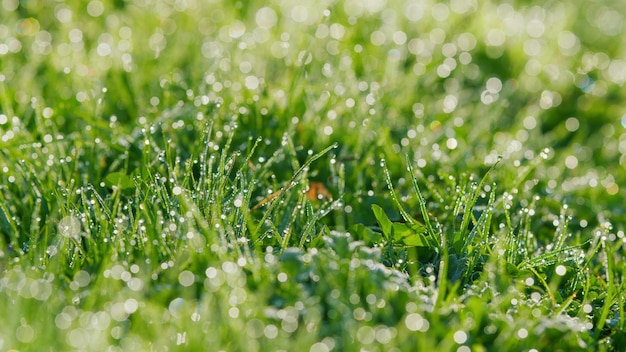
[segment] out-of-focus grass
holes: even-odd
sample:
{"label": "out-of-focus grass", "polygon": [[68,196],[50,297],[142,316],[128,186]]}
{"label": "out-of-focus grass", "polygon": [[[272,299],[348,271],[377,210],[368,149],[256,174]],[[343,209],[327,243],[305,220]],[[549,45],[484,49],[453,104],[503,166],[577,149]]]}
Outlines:
{"label": "out-of-focus grass", "polygon": [[51,350],[339,350],[619,350],[624,342],[624,172],[626,63],[622,24],[626,8],[613,2],[572,3],[519,1],[508,3],[461,1],[345,2],[91,1],[86,4],[3,1],[0,29],[0,311],[0,349]]}

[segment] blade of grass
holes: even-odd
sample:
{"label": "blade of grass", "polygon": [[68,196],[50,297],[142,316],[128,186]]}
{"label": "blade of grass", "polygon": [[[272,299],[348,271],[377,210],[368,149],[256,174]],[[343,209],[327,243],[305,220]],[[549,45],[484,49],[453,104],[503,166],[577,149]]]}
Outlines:
{"label": "blade of grass", "polygon": [[383,170],[383,173],[393,202],[396,207],[399,211],[405,221],[411,224],[415,224],[419,222],[410,216],[406,211],[400,202],[394,188],[389,170],[386,165],[386,160],[381,158],[380,164]]}
{"label": "blade of grass", "polygon": [[612,250],[607,243],[606,239],[603,237],[600,241],[605,255],[605,259],[603,264],[606,275],[606,287],[607,291],[598,321],[595,332],[596,337],[598,339],[605,325],[613,302],[620,294],[616,289],[615,280],[615,257]]}
{"label": "blade of grass", "polygon": [[527,269],[533,273],[541,283],[544,287],[549,298],[552,306],[552,308],[554,308],[558,305],[556,305],[556,300],[553,293],[545,279],[540,273],[536,271],[534,267],[528,267]]}
{"label": "blade of grass", "polygon": [[[306,171],[312,163],[320,158],[331,150],[337,147],[336,142],[321,151],[310,158],[296,171],[287,184],[280,190],[278,192],[269,202],[271,202],[269,209],[265,212],[263,216],[259,222],[259,224],[264,224],[268,217],[269,217],[285,194],[288,191],[296,185],[296,181],[301,174]],[[260,227],[258,226],[252,235],[252,238],[257,238]],[[280,249],[284,251],[284,248]]]}
{"label": "blade of grass", "polygon": [[456,236],[453,240],[453,244],[462,241],[462,237],[465,230],[468,228],[472,213],[471,209],[474,208],[485,182],[487,178],[494,168],[498,165],[499,160],[490,167],[477,185],[471,186],[470,199],[466,203],[464,207],[465,209],[460,229],[456,232]]}
{"label": "blade of grass", "polygon": [[419,206],[429,235],[431,236],[425,236],[428,238],[433,238],[433,242],[435,245],[433,248],[438,251],[440,250],[439,243],[441,243],[441,233],[435,231],[431,223],[428,211],[426,207],[426,202],[420,190],[415,173],[408,154],[406,156],[406,160],[412,183],[413,188],[418,198]]}

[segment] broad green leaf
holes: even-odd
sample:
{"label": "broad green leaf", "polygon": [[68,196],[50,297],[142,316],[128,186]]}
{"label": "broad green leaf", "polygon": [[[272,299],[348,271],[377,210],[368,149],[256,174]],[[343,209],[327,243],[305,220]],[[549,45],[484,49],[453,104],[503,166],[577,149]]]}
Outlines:
{"label": "broad green leaf", "polygon": [[425,226],[419,224],[399,223],[392,223],[392,242],[397,245],[423,247],[428,247],[428,242],[425,236],[426,230]]}
{"label": "broad green leaf", "polygon": [[387,216],[384,211],[379,205],[373,204],[372,206],[372,210],[376,219],[380,226],[384,236],[386,240],[392,239],[392,223]]}
{"label": "broad green leaf", "polygon": [[324,236],[329,236],[330,234],[330,229],[325,225],[324,225],[317,235],[311,239],[311,241],[307,246],[310,248],[322,248],[324,245]]}
{"label": "broad green leaf", "polygon": [[135,188],[135,184],[129,176],[122,172],[114,172],[106,176],[104,180],[105,184],[109,187],[117,186],[123,190]]}
{"label": "broad green leaf", "polygon": [[363,225],[363,224],[358,223],[351,226],[348,231],[355,239],[363,241],[369,245],[380,243],[382,240],[381,234]]}
{"label": "broad green leaf", "polygon": [[512,276],[515,277],[519,276],[519,273],[520,271],[514,264],[507,262],[506,261],[505,266],[506,272]]}

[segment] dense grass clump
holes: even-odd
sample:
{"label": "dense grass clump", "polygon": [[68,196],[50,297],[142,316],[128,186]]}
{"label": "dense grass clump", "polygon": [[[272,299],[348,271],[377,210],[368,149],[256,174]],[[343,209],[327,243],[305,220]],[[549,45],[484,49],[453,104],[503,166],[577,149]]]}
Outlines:
{"label": "dense grass clump", "polygon": [[252,351],[528,351],[623,350],[626,345],[626,266],[624,262],[626,115],[626,43],[622,34],[626,8],[620,3],[601,0],[580,4],[556,1],[296,1],[94,0],[84,3],[3,0],[0,4],[0,307],[0,350],[167,351],[171,350]]}

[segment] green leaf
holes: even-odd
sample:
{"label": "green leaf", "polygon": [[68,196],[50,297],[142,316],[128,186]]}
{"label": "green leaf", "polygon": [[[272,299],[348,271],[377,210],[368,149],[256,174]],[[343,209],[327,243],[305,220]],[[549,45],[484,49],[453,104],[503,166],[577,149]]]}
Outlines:
{"label": "green leaf", "polygon": [[[380,206],[373,204],[372,206],[372,210],[381,228],[385,240],[396,246],[423,247],[428,247],[429,245],[425,236],[426,232],[426,229],[424,225],[417,223],[405,223],[391,222],[384,211]],[[367,229],[356,228],[356,230],[361,232],[360,235]]]}
{"label": "green leaf", "polygon": [[520,268],[512,263],[506,261],[505,266],[506,273],[515,278],[528,277],[533,275],[532,271],[527,270],[523,268]]}
{"label": "green leaf", "polygon": [[519,273],[520,271],[514,264],[507,262],[506,261],[505,266],[506,272],[512,276],[515,277],[519,276]]}
{"label": "green leaf", "polygon": [[135,184],[129,176],[122,172],[114,172],[109,174],[108,174],[104,180],[105,184],[109,187],[113,187],[115,186],[120,188],[123,190],[135,188]]}
{"label": "green leaf", "polygon": [[329,236],[330,234],[330,229],[325,225],[323,225],[322,228],[316,236],[311,239],[311,241],[307,246],[310,248],[322,248],[324,245],[324,236]]}
{"label": "green leaf", "polygon": [[368,245],[378,244],[378,243],[382,242],[382,238],[381,234],[363,225],[363,224],[358,223],[351,226],[347,231],[357,240],[364,241]]}
{"label": "green leaf", "polygon": [[384,211],[379,205],[373,204],[372,206],[372,210],[376,219],[380,226],[384,236],[386,240],[392,239],[392,223],[387,216]]}
{"label": "green leaf", "polygon": [[428,242],[425,236],[426,230],[425,226],[419,224],[399,223],[392,223],[392,241],[394,245],[408,246],[413,247],[428,247]]}

